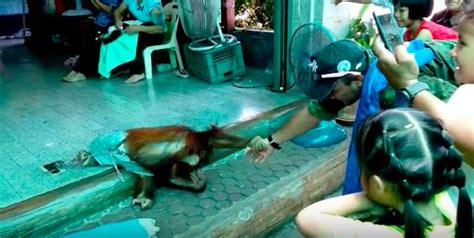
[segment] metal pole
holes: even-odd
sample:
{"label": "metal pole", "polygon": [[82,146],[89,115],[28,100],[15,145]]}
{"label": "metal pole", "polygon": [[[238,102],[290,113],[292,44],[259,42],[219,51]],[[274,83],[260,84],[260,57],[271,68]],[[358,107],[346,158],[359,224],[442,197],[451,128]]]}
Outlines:
{"label": "metal pole", "polygon": [[25,14],[26,8],[25,4],[26,0],[23,0],[22,3],[22,12],[23,34],[23,39],[27,38],[26,37],[26,18]]}
{"label": "metal pole", "polygon": [[287,56],[288,48],[288,41],[289,13],[292,9],[288,9],[290,5],[289,3],[291,0],[280,0],[274,1],[274,9],[273,13],[274,25],[274,67],[273,84],[271,90],[275,92],[285,92],[288,88],[288,61],[287,63],[288,55]]}

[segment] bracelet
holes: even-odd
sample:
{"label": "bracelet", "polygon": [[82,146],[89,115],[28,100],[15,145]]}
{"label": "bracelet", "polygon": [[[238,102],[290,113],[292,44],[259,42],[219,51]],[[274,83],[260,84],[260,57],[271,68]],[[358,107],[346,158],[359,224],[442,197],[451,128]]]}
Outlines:
{"label": "bracelet", "polygon": [[281,149],[281,147],[278,143],[273,140],[272,135],[269,135],[268,138],[267,138],[270,144],[274,149],[279,150]]}

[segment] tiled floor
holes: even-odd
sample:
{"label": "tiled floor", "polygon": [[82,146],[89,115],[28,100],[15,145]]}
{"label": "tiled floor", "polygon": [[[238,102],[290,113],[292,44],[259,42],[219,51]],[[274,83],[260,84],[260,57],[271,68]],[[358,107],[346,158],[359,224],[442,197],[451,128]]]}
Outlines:
{"label": "tiled floor", "polygon": [[[0,81],[0,170],[0,190],[4,193],[0,197],[0,207],[4,207],[92,174],[98,173],[102,169],[74,170],[69,173],[54,175],[47,174],[40,169],[41,165],[48,162],[71,159],[77,150],[84,148],[97,134],[135,127],[156,126],[171,124],[184,124],[200,129],[206,128],[210,123],[224,125],[246,117],[249,117],[301,98],[302,94],[297,90],[293,89],[286,93],[275,93],[265,88],[242,89],[233,86],[231,82],[212,85],[193,77],[186,79],[177,78],[169,74],[154,74],[154,79],[150,81],[143,81],[134,85],[122,84],[123,78],[104,80],[93,79],[72,84],[64,83],[60,80],[69,70],[61,64],[68,56],[54,52],[41,56],[33,54],[25,46],[16,46],[3,49],[3,62],[5,71]],[[247,76],[256,81],[271,80],[269,75],[262,72],[250,69]]]}

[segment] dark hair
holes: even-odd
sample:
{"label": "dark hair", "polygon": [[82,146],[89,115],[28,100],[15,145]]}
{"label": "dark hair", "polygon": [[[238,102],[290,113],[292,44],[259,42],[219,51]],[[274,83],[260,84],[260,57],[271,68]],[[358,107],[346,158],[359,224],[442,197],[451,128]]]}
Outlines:
{"label": "dark hair", "polygon": [[393,0],[393,3],[396,8],[398,6],[403,7],[407,7],[409,11],[409,18],[412,20],[420,20],[424,18],[429,16],[432,12],[434,4],[434,0]]}
{"label": "dark hair", "polygon": [[405,202],[404,216],[405,232],[405,237],[416,238],[424,237],[425,227],[430,226],[430,222],[424,219],[415,209],[413,201],[427,201],[435,195],[451,186],[459,187],[459,193],[456,223],[456,238],[467,237],[472,238],[472,208],[470,199],[465,187],[465,176],[461,168],[462,160],[461,154],[455,148],[451,138],[442,127],[439,122],[423,112],[407,108],[405,109],[393,109],[387,110],[370,117],[361,125],[357,139],[357,150],[359,166],[366,176],[377,175],[395,185],[398,189],[402,198]]}

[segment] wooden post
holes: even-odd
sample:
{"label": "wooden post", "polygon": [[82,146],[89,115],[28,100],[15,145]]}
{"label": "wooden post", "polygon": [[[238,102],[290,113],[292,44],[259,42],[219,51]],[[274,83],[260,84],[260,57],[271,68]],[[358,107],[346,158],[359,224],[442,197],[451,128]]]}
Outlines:
{"label": "wooden post", "polygon": [[221,16],[222,24],[224,28],[223,31],[226,33],[230,33],[232,32],[234,28],[235,6],[235,0],[221,0]]}

